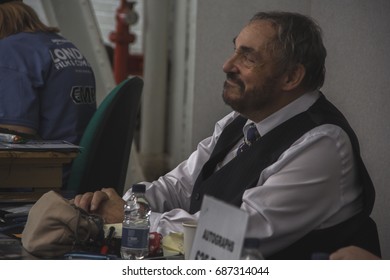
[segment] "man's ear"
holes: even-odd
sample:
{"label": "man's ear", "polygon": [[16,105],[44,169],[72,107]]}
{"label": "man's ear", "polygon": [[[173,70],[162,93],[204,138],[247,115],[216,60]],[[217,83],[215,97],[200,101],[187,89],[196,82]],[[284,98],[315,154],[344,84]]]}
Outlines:
{"label": "man's ear", "polygon": [[285,74],[284,78],[282,82],[282,89],[286,91],[290,91],[296,88],[300,85],[302,81],[305,76],[306,71],[304,66],[301,64],[297,64],[292,70]]}

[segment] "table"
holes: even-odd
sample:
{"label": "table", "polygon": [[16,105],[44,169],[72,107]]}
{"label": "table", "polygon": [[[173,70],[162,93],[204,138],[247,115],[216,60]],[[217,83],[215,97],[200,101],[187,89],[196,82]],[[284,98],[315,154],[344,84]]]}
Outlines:
{"label": "table", "polygon": [[[77,156],[78,152],[76,151],[44,151],[40,150],[34,151],[26,151],[0,150],[0,200],[5,196],[12,196],[12,189],[21,188],[31,188],[38,196],[51,189],[60,189],[62,185],[63,164],[69,164]],[[21,197],[20,192],[16,196]]]}
{"label": "table", "polygon": [[25,187],[46,188],[52,187],[57,188],[61,187],[62,181],[62,168],[64,164],[69,163],[77,156],[78,152],[63,152],[41,151],[32,152],[18,151],[0,151],[0,188],[21,188]]}
{"label": "table", "polygon": [[[21,240],[10,237],[8,238],[9,242],[8,242],[0,237],[0,261],[3,260],[17,259],[30,260],[35,260],[44,259],[33,255],[26,251],[21,244]],[[120,250],[121,239],[116,239],[115,243],[117,247],[113,249],[116,251],[109,251],[107,255],[101,255],[97,252],[93,253],[93,252],[78,251],[70,252],[63,256],[53,257],[47,259],[55,259],[59,260],[72,259],[87,259],[91,260],[104,259],[108,260],[111,259],[120,259],[120,255],[119,248]],[[166,256],[160,255],[152,257],[145,258],[145,260],[184,260],[184,255],[180,254]],[[0,231],[0,236],[3,234]]]}
{"label": "table", "polygon": [[[37,200],[45,193],[50,190],[55,190],[59,191],[62,186],[63,166],[71,163],[74,158],[78,155],[80,147],[73,145],[69,143],[44,141],[24,144],[10,144],[0,143],[0,206],[4,207],[11,206],[22,205],[27,202],[31,203]],[[22,246],[19,239],[12,237],[7,238],[8,234],[21,234],[23,229],[24,225],[15,222],[15,226],[8,229],[9,225],[5,224],[0,229],[0,259],[37,259],[25,251]]]}

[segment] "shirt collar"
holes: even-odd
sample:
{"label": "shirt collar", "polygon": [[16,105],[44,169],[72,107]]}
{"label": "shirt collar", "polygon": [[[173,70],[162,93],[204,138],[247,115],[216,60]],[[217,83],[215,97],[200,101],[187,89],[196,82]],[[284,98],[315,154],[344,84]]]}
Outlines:
{"label": "shirt collar", "polygon": [[[299,114],[309,109],[309,107],[313,105],[320,96],[320,94],[317,90],[310,92],[306,93],[292,102],[282,108],[265,119],[258,123],[256,123],[257,130],[259,131],[260,135],[264,135],[277,126],[298,114]],[[248,128],[249,124],[254,121],[248,120],[243,129],[245,134]]]}

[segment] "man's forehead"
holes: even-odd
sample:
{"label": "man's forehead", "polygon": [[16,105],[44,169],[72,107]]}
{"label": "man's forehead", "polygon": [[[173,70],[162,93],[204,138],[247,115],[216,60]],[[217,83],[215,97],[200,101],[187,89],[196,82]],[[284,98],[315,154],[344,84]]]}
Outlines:
{"label": "man's forehead", "polygon": [[274,39],[276,35],[276,31],[275,27],[271,22],[263,20],[257,20],[250,23],[244,27],[238,35],[233,40],[234,45],[237,47],[244,46],[250,48],[257,49],[255,50],[263,49]]}

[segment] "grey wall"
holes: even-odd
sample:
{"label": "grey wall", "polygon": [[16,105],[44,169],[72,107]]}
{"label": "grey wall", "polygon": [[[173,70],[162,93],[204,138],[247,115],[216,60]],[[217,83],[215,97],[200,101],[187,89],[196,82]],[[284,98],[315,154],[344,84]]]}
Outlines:
{"label": "grey wall", "polygon": [[389,51],[390,47],[390,0],[331,0],[327,1],[315,0],[267,0],[198,0],[196,14],[196,45],[192,116],[192,150],[199,141],[211,133],[215,122],[231,110],[222,103],[221,92],[224,76],[221,66],[233,49],[232,39],[255,12],[262,10],[283,10],[299,12],[313,16],[323,28],[325,43],[328,51],[327,68],[327,76],[323,91],[345,114],[360,138],[362,154],[376,187],[377,197],[373,215],[378,224],[384,259],[390,259],[390,207],[387,202],[390,198],[390,191],[386,183],[390,181],[390,155],[388,141],[390,134],[389,116],[390,94],[390,70],[388,66],[390,59]]}
{"label": "grey wall", "polygon": [[325,35],[325,43],[329,53],[327,63],[327,81],[324,87],[324,93],[342,109],[358,135],[361,143],[362,156],[365,161],[377,190],[377,197],[373,215],[378,224],[383,254],[386,259],[390,259],[390,204],[390,190],[388,186],[390,179],[390,174],[388,170],[390,166],[390,154],[389,150],[390,128],[389,122],[390,110],[390,70],[389,66],[390,60],[390,17],[390,0],[361,0],[355,1],[349,0],[337,1],[313,1],[312,8],[312,14],[323,27]]}

